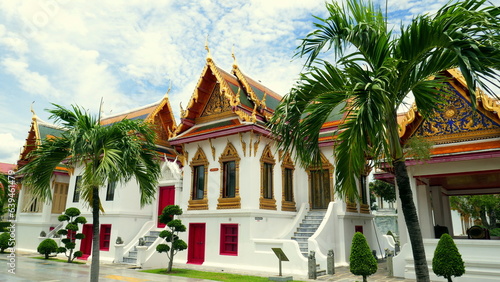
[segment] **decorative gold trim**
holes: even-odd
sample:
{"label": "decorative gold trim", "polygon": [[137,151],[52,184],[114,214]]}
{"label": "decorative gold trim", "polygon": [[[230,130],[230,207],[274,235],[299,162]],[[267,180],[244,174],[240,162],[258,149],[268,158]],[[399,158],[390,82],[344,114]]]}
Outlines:
{"label": "decorative gold trim", "polygon": [[246,157],[246,143],[243,139],[243,134],[240,132],[239,131],[240,142],[242,146],[243,154],[244,152],[244,157]]}
{"label": "decorative gold trim", "polygon": [[417,107],[415,103],[414,102],[412,106],[402,119],[398,122],[399,128],[398,127],[399,137],[401,137],[405,134],[407,125],[414,121],[415,117],[416,117]]}
{"label": "decorative gold trim", "polygon": [[210,122],[224,119],[232,117],[235,117],[234,113],[231,111],[227,111],[219,114],[212,115],[200,117],[195,118],[195,122],[196,124]]}
{"label": "decorative gold trim", "polygon": [[257,134],[257,141],[255,141],[253,145],[254,145],[254,157],[255,157],[258,150],[259,145],[261,140],[261,135],[259,134]]}
{"label": "decorative gold trim", "polygon": [[245,77],[237,65],[233,65],[233,69],[232,71],[234,75],[238,78],[240,82],[243,86],[253,102],[254,102],[255,108],[258,106],[261,106],[261,103],[254,92],[250,85],[247,81]]}
{"label": "decorative gold trim", "polygon": [[346,211],[349,212],[358,213],[358,211],[357,204],[352,202],[346,202]]}
{"label": "decorative gold trim", "polygon": [[479,100],[481,100],[484,108],[485,109],[493,113],[496,113],[499,119],[500,119],[500,101],[492,98],[490,97],[482,91],[479,91]]}
{"label": "decorative gold trim", "polygon": [[216,151],[215,147],[212,145],[212,141],[210,140],[213,138],[210,138],[208,139],[212,154],[213,159],[215,162]]}
{"label": "decorative gold trim", "polygon": [[[239,193],[239,174],[240,158],[233,144],[228,141],[228,142],[221,155],[219,161],[221,169],[220,177],[220,192],[218,200],[217,209],[237,209],[241,208],[241,199]],[[224,190],[223,192],[224,174],[224,163],[229,161],[235,161],[236,169],[235,167],[236,173],[236,178],[235,197],[231,198],[224,198],[223,196]]]}
{"label": "decorative gold trim", "polygon": [[[209,163],[207,158],[202,148],[199,146],[190,164],[191,170],[191,189],[190,198],[188,201],[188,210],[207,210],[208,208],[207,188],[208,178],[208,169]],[[204,186],[203,199],[193,199],[195,193],[196,193],[194,185],[194,166],[204,165]]]}
{"label": "decorative gold trim", "polygon": [[370,208],[368,204],[360,204],[360,213],[370,214]]}

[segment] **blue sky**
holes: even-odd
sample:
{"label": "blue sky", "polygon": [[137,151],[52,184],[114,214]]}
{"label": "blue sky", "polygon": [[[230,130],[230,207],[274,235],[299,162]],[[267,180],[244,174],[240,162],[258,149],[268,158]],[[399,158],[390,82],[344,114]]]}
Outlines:
{"label": "blue sky", "polygon": [[[113,1],[25,0],[19,1],[0,1],[0,162],[14,163],[17,159],[31,122],[30,104],[39,117],[48,122],[48,115],[44,110],[54,103],[66,106],[76,103],[97,114],[100,100],[104,99],[103,114],[110,115],[155,102],[162,98],[171,84],[169,96],[174,112],[179,113],[179,104],[187,105],[205,63],[206,52],[204,48],[207,35],[211,52],[216,65],[229,71],[233,62],[231,55],[233,49],[238,63],[244,73],[261,82],[283,96],[292,85],[301,69],[304,60],[292,58],[300,40],[312,29],[313,15],[323,16],[325,12],[324,0],[250,0],[214,1],[210,0],[190,1]],[[442,0],[427,1],[388,0],[389,23],[396,24],[407,22],[416,14],[432,12],[448,1]],[[385,0],[375,2],[385,7]],[[500,0],[492,0],[498,5]]]}

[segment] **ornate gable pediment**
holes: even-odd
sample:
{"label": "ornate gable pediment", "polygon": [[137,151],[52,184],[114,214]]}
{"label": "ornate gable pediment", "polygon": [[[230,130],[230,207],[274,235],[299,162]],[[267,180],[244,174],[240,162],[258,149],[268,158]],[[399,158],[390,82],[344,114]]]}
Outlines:
{"label": "ornate gable pediment", "polygon": [[214,88],[208,101],[201,115],[201,117],[205,117],[220,114],[226,112],[230,112],[232,108],[231,107],[230,103],[226,97],[221,93],[220,88],[220,83],[216,83]]}
{"label": "ornate gable pediment", "polygon": [[448,95],[444,98],[445,102],[439,106],[438,110],[430,118],[423,120],[416,130],[414,135],[423,137],[438,144],[465,141],[495,137],[500,137],[500,123],[492,117],[489,116],[479,108],[475,110],[468,99],[460,94],[454,88],[451,95]]}
{"label": "ornate gable pediment", "polygon": [[487,115],[479,108],[475,110],[468,99],[459,94],[457,90],[453,89],[452,95],[447,95],[444,103],[440,105],[438,109],[430,118],[423,120],[413,135],[420,136],[437,143],[447,143],[474,140],[488,138],[496,136],[500,136],[500,123]]}

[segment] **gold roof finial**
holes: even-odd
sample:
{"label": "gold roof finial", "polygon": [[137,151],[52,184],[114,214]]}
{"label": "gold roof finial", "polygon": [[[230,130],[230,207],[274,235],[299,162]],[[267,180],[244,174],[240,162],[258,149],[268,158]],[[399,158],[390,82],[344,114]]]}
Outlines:
{"label": "gold roof finial", "polygon": [[30,111],[31,111],[33,115],[32,116],[32,120],[36,120],[37,118],[37,116],[33,108],[33,103],[34,105],[35,101],[33,101],[30,107]]}
{"label": "gold roof finial", "polygon": [[210,50],[208,44],[208,35],[207,35],[205,44],[205,48],[207,51],[207,55],[206,59],[207,61],[211,61],[212,60],[212,56],[210,52]]}
{"label": "gold roof finial", "polygon": [[233,68],[237,68],[237,61],[236,59],[234,50],[235,44],[233,44],[232,49],[232,57],[234,61],[233,62]]}

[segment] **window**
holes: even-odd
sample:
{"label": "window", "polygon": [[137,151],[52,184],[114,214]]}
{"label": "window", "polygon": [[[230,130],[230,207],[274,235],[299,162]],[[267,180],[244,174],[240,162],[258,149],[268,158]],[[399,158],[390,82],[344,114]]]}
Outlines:
{"label": "window", "polygon": [[289,168],[284,168],[283,187],[284,185],[284,200],[289,202],[293,202],[294,201],[293,194],[293,169]]}
{"label": "window", "polygon": [[81,182],[82,176],[78,176],[76,177],[74,193],[73,198],[73,203],[75,203],[79,202],[80,194]]}
{"label": "window", "polygon": [[223,198],[231,198],[235,197],[236,187],[236,165],[235,161],[230,161],[228,162],[224,162],[223,165]]}
{"label": "window", "polygon": [[262,209],[267,209],[276,210],[276,201],[274,198],[274,176],[273,178],[274,170],[275,160],[271,152],[269,144],[264,149],[260,160],[261,164],[261,194],[259,199],[260,203],[259,207]]}
{"label": "window", "polygon": [[220,254],[223,255],[230,255],[237,256],[238,252],[238,224],[221,224],[221,229],[220,250]]}
{"label": "window", "polygon": [[112,181],[109,181],[107,186],[106,201],[113,201],[114,199],[115,192],[116,186],[116,182]]}
{"label": "window", "polygon": [[268,163],[264,163],[263,174],[263,198],[268,199],[272,199],[273,197],[273,164]]}
{"label": "window", "polygon": [[111,230],[111,224],[101,224],[100,233],[100,250],[107,251],[109,251],[110,246]]}
{"label": "window", "polygon": [[203,165],[193,166],[193,195],[192,199],[195,200],[199,200],[204,198],[205,178],[205,166]]}
{"label": "window", "polygon": [[192,186],[190,198],[188,201],[188,210],[208,210],[208,203],[206,187],[207,185],[207,175],[209,163],[204,152],[200,147],[195,154],[190,164],[191,169],[192,173]]}
{"label": "window", "polygon": [[232,144],[228,142],[219,159],[221,169],[220,176],[220,195],[218,200],[217,209],[239,209],[241,206],[241,199],[239,193],[239,163],[240,159],[237,152],[235,148]]}

